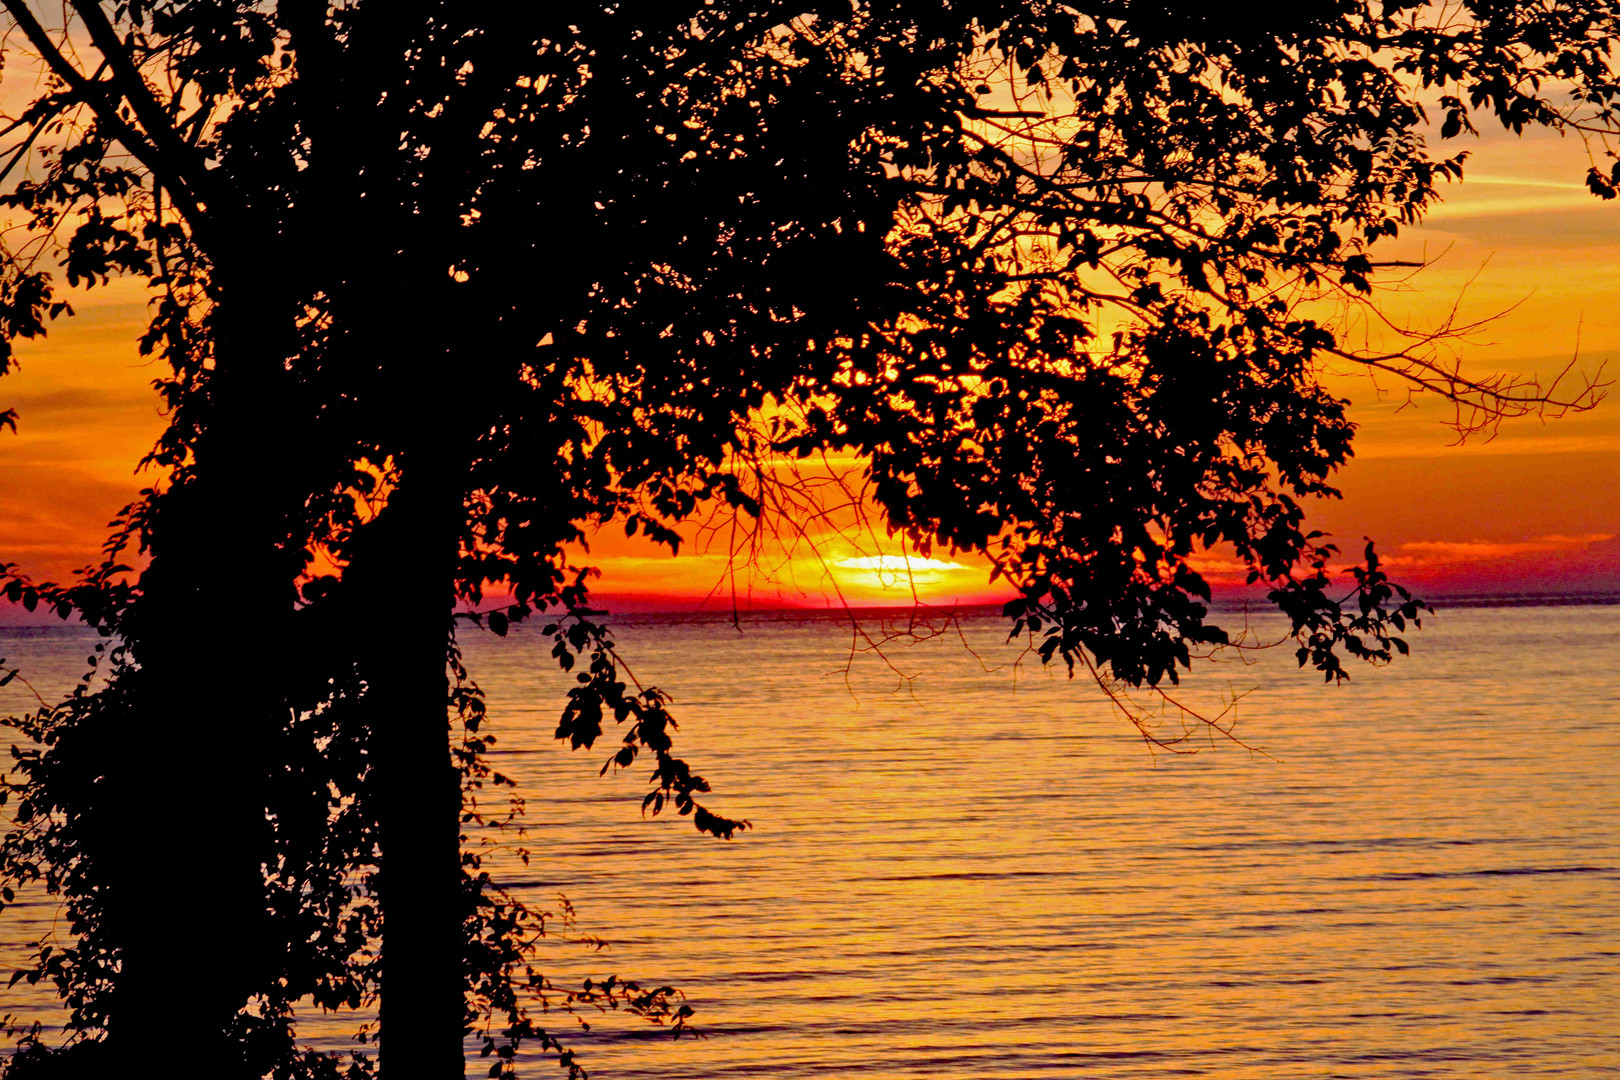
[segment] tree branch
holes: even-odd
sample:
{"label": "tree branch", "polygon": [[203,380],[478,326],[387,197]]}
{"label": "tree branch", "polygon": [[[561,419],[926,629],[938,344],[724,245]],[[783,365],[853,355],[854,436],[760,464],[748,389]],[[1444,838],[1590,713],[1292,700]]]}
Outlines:
{"label": "tree branch", "polygon": [[[92,109],[98,124],[104,127],[134,156],[160,177],[181,175],[178,166],[171,170],[168,156],[119,115],[117,105],[119,97],[107,93],[110,84],[86,76],[67,58],[23,0],[0,0],[4,7],[54,74],[65,82],[75,95]],[[194,231],[205,231],[208,226],[194,190],[180,177],[180,183],[166,182],[174,199]],[[105,59],[110,63],[114,57],[103,50]],[[115,34],[113,44],[118,47]]]}

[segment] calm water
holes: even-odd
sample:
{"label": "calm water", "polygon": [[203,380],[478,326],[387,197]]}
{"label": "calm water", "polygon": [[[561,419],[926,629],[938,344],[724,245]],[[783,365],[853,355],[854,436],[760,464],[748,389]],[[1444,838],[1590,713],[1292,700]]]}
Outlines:
{"label": "calm water", "polygon": [[[1017,664],[994,619],[971,619],[934,641],[852,656],[849,626],[822,618],[756,618],[739,633],[722,621],[615,620],[622,650],[642,680],[674,693],[683,752],[717,787],[710,805],[757,825],[733,843],[700,837],[683,822],[639,818],[642,772],[596,779],[603,753],[568,754],[549,739],[565,684],[529,635],[470,643],[472,668],[489,693],[501,760],[528,798],[533,866],[514,872],[536,902],[566,893],[586,930],[613,941],[602,955],[569,948],[547,954],[558,982],[611,973],[684,987],[708,1039],[679,1041],[628,1018],[607,1017],[571,1039],[598,1080],[799,1077],[1588,1077],[1620,1074],[1620,606],[1449,609],[1417,637],[1411,661],[1329,688],[1297,669],[1285,649],[1197,670],[1187,696],[1206,705],[1242,693],[1238,734],[1271,757],[1216,743],[1193,755],[1151,754],[1090,686]],[[2,633],[0,655],[31,664],[39,682],[62,686],[88,639],[62,631]],[[45,928],[55,908],[42,902],[0,916],[0,965],[15,967],[16,946]],[[340,1046],[342,1026],[315,1016],[301,1030],[316,1043]],[[43,1007],[32,989],[0,990],[1,1012]]]}

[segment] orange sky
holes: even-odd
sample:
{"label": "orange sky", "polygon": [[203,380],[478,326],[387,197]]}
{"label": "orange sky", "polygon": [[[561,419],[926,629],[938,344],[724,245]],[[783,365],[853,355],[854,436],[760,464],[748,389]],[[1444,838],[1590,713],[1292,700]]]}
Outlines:
{"label": "orange sky", "polygon": [[[1430,400],[1399,408],[1405,399],[1357,379],[1336,383],[1356,402],[1357,458],[1338,477],[1346,499],[1315,508],[1315,526],[1335,534],[1349,552],[1371,535],[1401,577],[1437,594],[1489,590],[1620,589],[1620,402],[1611,399],[1590,413],[1549,423],[1530,418],[1506,426],[1495,439],[1453,446],[1444,403]],[[1555,371],[1579,349],[1583,368],[1620,367],[1620,203],[1600,203],[1581,184],[1587,158],[1579,141],[1541,134],[1520,138],[1491,133],[1475,143],[1467,182],[1453,188],[1425,228],[1405,235],[1388,254],[1439,259],[1405,290],[1385,297],[1384,307],[1400,320],[1433,325],[1460,297],[1463,317],[1481,317],[1519,305],[1464,346],[1463,359],[1476,370]],[[20,411],[20,434],[0,434],[0,558],[18,563],[34,576],[61,579],[96,557],[106,522],[142,483],[131,470],[164,425],[149,384],[161,369],[140,360],[133,343],[146,315],[142,294],[126,282],[75,296],[76,317],[57,324],[47,341],[17,343],[22,370],[0,381],[0,404]],[[906,578],[871,560],[898,550],[833,540],[820,551],[769,555],[756,575],[736,579],[737,591],[759,603],[827,604],[837,592],[853,604],[909,601]],[[730,603],[723,542],[704,553],[696,543],[675,560],[608,534],[593,542],[591,560],[604,571],[596,591],[615,603],[682,603],[715,592],[710,606]],[[935,561],[914,566],[917,594],[933,602],[993,599],[977,561],[935,552]]]}

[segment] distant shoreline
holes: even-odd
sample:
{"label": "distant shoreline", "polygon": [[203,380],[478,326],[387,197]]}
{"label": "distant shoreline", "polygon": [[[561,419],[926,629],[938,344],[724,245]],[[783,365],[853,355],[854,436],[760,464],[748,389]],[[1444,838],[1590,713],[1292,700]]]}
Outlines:
{"label": "distant shoreline", "polygon": [[[896,619],[1000,615],[1004,602],[978,603],[839,607],[778,605],[741,607],[736,614],[741,618],[843,618],[849,615],[865,618]],[[1432,594],[1414,588],[1413,593],[1437,611],[1445,609],[1513,607],[1620,606],[1620,591],[1577,591]],[[684,617],[702,621],[731,619],[732,611],[715,603],[683,605],[677,601],[661,607],[642,601],[648,606],[608,604],[613,615],[632,619],[646,617]],[[1212,612],[1224,614],[1245,612],[1263,613],[1276,610],[1261,593],[1246,597],[1217,597],[1208,604]]]}
{"label": "distant shoreline", "polygon": [[[1003,603],[980,603],[952,605],[826,607],[778,605],[739,608],[735,616],[744,621],[794,619],[877,619],[890,621],[1000,616]],[[1437,612],[1452,609],[1603,606],[1620,606],[1620,591],[1430,594],[1414,592]],[[604,607],[588,609],[586,613],[605,622],[648,619],[708,622],[732,620],[734,612],[714,604],[646,601],[611,604],[612,598],[604,598]],[[6,619],[5,605],[0,604],[0,633],[22,632],[30,637],[43,631],[82,632],[89,629],[77,620],[64,622],[35,615],[14,621]],[[1222,616],[1247,612],[1262,615],[1275,611],[1262,594],[1251,597],[1218,597],[1209,604],[1211,611]]]}

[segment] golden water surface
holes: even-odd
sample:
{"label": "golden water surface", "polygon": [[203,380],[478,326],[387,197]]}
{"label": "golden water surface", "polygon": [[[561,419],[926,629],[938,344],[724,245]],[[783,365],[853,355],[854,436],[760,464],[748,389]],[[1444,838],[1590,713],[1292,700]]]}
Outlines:
{"label": "golden water surface", "polygon": [[[556,1021],[598,1080],[663,1078],[1462,1077],[1620,1076],[1620,605],[1444,609],[1415,639],[1411,660],[1326,688],[1282,649],[1198,669],[1188,696],[1207,705],[1242,693],[1237,734],[1270,758],[1218,740],[1192,755],[1152,754],[1091,686],[1015,663],[997,618],[974,617],[937,639],[852,655],[848,622],[809,616],[754,617],[738,632],[721,619],[612,619],[637,676],[674,694],[681,751],[717,788],[710,805],[756,825],[730,844],[699,836],[683,822],[640,818],[643,771],[597,779],[604,752],[568,754],[550,738],[565,685],[529,631],[469,643],[470,666],[489,694],[500,759],[527,798],[532,865],[508,872],[538,905],[566,893],[586,929],[614,943],[600,955],[561,945],[546,956],[557,982],[611,973],[684,988],[706,1040],[680,1039],[621,1015],[593,1019],[590,1032]],[[0,942],[24,942],[51,910],[39,904],[0,917]],[[301,1035],[335,1049],[353,1018],[306,1018]],[[5,656],[67,650],[59,638],[4,641]],[[41,1005],[19,984],[2,1011]],[[553,1062],[534,1060],[525,1075],[559,1075]]]}

